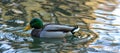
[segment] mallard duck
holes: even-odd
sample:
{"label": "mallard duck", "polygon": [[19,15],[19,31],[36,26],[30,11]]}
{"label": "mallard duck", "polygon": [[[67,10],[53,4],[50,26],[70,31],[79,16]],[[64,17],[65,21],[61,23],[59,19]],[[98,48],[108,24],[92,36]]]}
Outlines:
{"label": "mallard duck", "polygon": [[32,28],[34,29],[31,31],[31,36],[35,37],[48,38],[61,38],[72,35],[76,32],[79,31],[80,28],[66,25],[52,24],[47,24],[43,25],[43,21],[41,19],[37,18],[33,18],[30,22],[28,26],[27,24],[27,27],[23,30],[28,30]]}

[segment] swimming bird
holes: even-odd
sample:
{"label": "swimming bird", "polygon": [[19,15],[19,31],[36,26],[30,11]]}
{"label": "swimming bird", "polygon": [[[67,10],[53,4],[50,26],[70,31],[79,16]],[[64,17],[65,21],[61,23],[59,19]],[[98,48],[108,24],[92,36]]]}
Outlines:
{"label": "swimming bird", "polygon": [[24,30],[28,30],[32,28],[34,29],[31,31],[31,36],[35,37],[44,38],[65,38],[63,37],[74,35],[75,32],[79,31],[80,28],[72,26],[67,25],[55,24],[46,24],[44,25],[42,20],[38,18],[33,18],[30,22],[25,28]]}

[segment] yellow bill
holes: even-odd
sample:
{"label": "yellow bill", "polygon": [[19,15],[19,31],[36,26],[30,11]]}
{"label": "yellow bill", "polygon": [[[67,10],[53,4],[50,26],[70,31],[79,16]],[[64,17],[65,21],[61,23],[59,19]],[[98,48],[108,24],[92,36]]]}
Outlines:
{"label": "yellow bill", "polygon": [[31,29],[31,28],[30,24],[26,26],[24,30],[26,31]]}

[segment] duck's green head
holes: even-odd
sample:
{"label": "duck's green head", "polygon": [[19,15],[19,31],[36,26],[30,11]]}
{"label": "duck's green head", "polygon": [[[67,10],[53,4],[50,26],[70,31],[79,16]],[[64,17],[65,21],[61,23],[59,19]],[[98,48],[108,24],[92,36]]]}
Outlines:
{"label": "duck's green head", "polygon": [[43,28],[43,23],[41,19],[38,18],[34,18],[30,21],[29,25],[23,30],[28,30],[32,28],[38,29]]}

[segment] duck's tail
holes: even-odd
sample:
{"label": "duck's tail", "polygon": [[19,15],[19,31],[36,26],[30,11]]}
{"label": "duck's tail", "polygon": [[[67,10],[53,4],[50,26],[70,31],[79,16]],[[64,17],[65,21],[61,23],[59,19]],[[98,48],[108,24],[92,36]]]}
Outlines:
{"label": "duck's tail", "polygon": [[77,32],[81,29],[77,26],[75,26],[71,31],[72,34],[76,34],[74,33]]}

